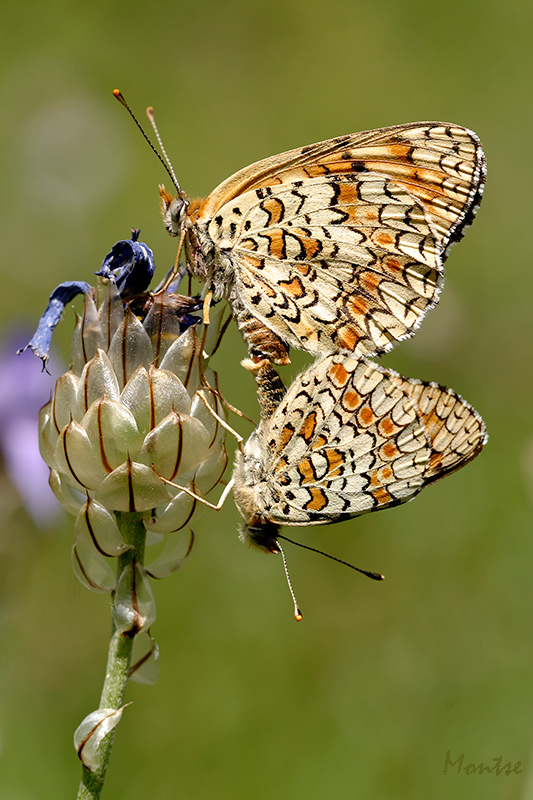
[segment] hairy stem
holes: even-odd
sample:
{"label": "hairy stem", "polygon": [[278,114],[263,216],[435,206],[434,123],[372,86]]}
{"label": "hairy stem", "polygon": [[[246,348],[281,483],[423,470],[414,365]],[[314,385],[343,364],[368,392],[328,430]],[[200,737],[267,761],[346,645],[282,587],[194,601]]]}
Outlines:
{"label": "hairy stem", "polygon": [[[134,636],[118,633],[112,622],[112,628],[105,677],[101,695],[99,709],[118,709],[122,707],[129,674]],[[124,540],[133,547],[118,558],[117,571],[117,580],[125,568],[133,562],[143,564],[146,533],[140,514],[116,512],[117,521]],[[101,763],[97,770],[92,771],[82,765],[82,776],[76,800],[96,800],[100,798],[113,746],[116,727],[104,739],[100,747]]]}

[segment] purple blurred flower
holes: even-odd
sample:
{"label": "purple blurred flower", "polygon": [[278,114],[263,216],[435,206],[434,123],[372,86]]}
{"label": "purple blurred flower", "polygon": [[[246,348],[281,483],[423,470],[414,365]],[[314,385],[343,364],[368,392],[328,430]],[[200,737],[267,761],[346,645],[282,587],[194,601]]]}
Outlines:
{"label": "purple blurred flower", "polygon": [[28,340],[28,333],[21,332],[6,339],[0,347],[0,451],[6,474],[20,496],[29,514],[37,526],[45,527],[53,523],[59,515],[59,505],[48,484],[49,470],[40,456],[38,442],[38,411],[48,401],[58,374],[62,371],[51,358],[51,372],[56,374],[53,378],[42,373],[40,364],[30,351],[17,356],[17,347],[23,346]]}

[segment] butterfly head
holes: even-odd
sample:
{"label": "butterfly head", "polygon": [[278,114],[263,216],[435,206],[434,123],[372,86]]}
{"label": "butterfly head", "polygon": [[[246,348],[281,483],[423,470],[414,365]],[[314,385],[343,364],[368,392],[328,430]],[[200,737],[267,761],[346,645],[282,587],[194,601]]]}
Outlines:
{"label": "butterfly head", "polygon": [[274,554],[279,552],[279,548],[277,540],[280,526],[277,524],[261,518],[257,517],[248,522],[242,522],[239,528],[239,538],[241,541],[266,552]]}
{"label": "butterfly head", "polygon": [[165,226],[170,235],[178,237],[183,229],[189,206],[189,200],[182,194],[176,196],[167,191],[163,185],[159,185],[159,189],[162,215]]}

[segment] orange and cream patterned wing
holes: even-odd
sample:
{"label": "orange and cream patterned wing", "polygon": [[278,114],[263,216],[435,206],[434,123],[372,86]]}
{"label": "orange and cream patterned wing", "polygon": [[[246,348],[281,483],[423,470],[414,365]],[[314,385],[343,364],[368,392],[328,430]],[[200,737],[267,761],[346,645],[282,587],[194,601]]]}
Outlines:
{"label": "orange and cream patterned wing", "polygon": [[466,464],[479,453],[486,440],[485,428],[478,413],[452,390],[403,377],[368,360],[337,354],[320,360],[297,379],[276,411],[259,432],[264,463],[264,479],[257,516],[277,524],[300,525],[334,522],[402,503],[414,497],[421,488]]}
{"label": "orange and cream patterned wing", "polygon": [[460,238],[464,227],[471,222],[481,199],[485,173],[484,153],[475,134],[460,126],[429,122],[396,126],[337,138],[275,156],[241,170],[214,190],[200,207],[195,223],[206,231],[226,274],[231,275],[236,304],[258,319],[288,344],[321,354],[345,349],[367,354],[383,352],[415,331],[426,312],[436,304],[443,276],[443,264],[449,245]]}
{"label": "orange and cream patterned wing", "polygon": [[422,488],[430,457],[428,439],[416,413],[415,404],[402,389],[392,383],[384,370],[364,359],[336,355],[324,358],[303,373],[292,386],[265,428],[263,436],[267,490],[263,495],[266,512],[263,516],[275,523],[293,525],[318,524],[337,521],[406,501]]}
{"label": "orange and cream patterned wing", "polygon": [[459,395],[452,390],[432,382],[426,382],[413,379],[407,379],[391,371],[391,380],[404,391],[415,401],[417,410],[431,445],[430,463],[425,479],[425,484],[431,483],[459,469],[477,456],[488,439],[485,424],[478,412]]}

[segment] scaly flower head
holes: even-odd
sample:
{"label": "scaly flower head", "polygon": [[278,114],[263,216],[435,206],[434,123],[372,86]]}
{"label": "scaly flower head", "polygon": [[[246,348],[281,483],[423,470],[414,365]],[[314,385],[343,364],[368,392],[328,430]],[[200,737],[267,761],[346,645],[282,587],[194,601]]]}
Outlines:
{"label": "scaly flower head", "polygon": [[[46,363],[51,334],[65,305],[75,294],[84,293],[84,305],[72,335],[70,369],[58,379],[53,397],[40,412],[39,437],[41,455],[50,469],[50,486],[65,509],[76,515],[73,566],[82,583],[98,592],[115,589],[116,579],[108,560],[129,548],[118,523],[121,513],[139,515],[153,542],[188,525],[201,507],[196,497],[206,495],[220,480],[227,464],[224,429],[214,414],[224,414],[215,387],[216,377],[206,364],[219,333],[215,314],[203,347],[195,328],[198,318],[192,314],[202,306],[197,298],[184,297],[164,287],[153,294],[145,291],[155,269],[150,248],[137,241],[137,230],[131,239],[117,243],[105,259],[99,274],[103,277],[97,289],[83,282],[69,282],[56,289],[30,346]],[[158,578],[180,566],[193,541],[188,535],[185,544],[167,543],[166,555],[144,571]]]}

